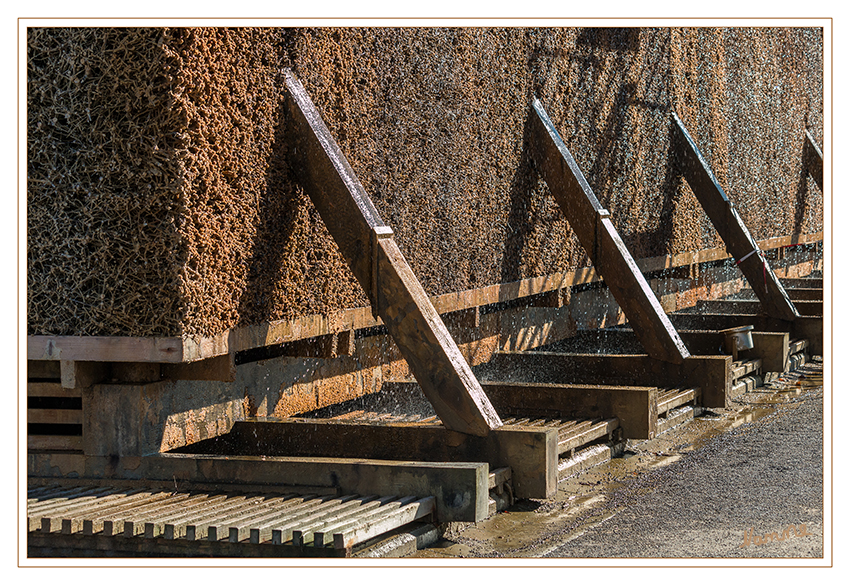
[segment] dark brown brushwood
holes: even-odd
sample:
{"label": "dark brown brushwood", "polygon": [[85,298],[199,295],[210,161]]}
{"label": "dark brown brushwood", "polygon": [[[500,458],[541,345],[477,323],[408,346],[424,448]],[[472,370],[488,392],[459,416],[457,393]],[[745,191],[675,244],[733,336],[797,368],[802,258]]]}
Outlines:
{"label": "dark brown brushwood", "polygon": [[681,171],[700,203],[762,304],[765,313],[776,318],[791,321],[800,316],[735,208],[714,176],[707,162],[704,158],[679,117],[674,112],[673,117],[674,134],[676,138],[674,149],[678,156]]}
{"label": "dark brown brushwood", "polygon": [[677,334],[647,282],[614,227],[609,214],[598,201],[539,100],[535,99],[530,120],[532,131],[532,151],[537,167],[598,272],[623,310],[647,353],[657,359],[673,363],[680,363],[689,356],[688,350]]}
{"label": "dark brown brushwood", "polygon": [[483,436],[501,425],[501,421],[417,279],[393,239],[391,229],[385,225],[300,82],[286,69],[285,78],[290,163],[301,184],[310,197],[355,276],[370,299],[373,313],[382,319],[417,380],[445,426],[454,431]]}

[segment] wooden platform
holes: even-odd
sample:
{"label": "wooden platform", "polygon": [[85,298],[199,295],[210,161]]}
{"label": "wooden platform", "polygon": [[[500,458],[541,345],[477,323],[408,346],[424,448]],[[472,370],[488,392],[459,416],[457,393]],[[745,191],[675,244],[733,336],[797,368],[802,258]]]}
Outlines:
{"label": "wooden platform", "polygon": [[88,555],[216,556],[266,557],[271,556],[350,556],[354,548],[378,536],[416,521],[430,519],[435,509],[434,498],[347,495],[342,496],[284,493],[249,494],[152,489],[53,485],[29,487],[27,495],[28,550],[30,556],[68,556],[69,550]]}

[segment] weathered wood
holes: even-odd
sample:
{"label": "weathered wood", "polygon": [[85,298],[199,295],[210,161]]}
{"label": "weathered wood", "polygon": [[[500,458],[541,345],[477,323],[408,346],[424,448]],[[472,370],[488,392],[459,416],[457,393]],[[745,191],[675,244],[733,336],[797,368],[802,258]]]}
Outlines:
{"label": "weathered wood", "polygon": [[[791,287],[780,279],[785,287],[786,293],[793,302],[797,305],[797,301],[823,301],[823,288],[801,288]],[[735,296],[746,299],[756,298],[752,289],[744,289]]]}
{"label": "weathered wood", "polygon": [[322,419],[270,419],[258,418],[236,422],[230,434],[218,440],[200,442],[183,450],[204,453],[209,449],[234,454],[276,456],[323,457],[368,457],[391,460],[447,462],[484,461],[492,468],[511,466],[516,497],[544,498],[553,495],[556,488],[555,479],[557,432],[553,429],[530,429],[500,428],[483,437],[462,434],[440,426],[415,423],[376,424]]}
{"label": "weathered wood", "polygon": [[700,386],[703,405],[711,407],[725,407],[727,394],[730,387],[732,357],[719,355],[691,356],[680,365],[655,359],[648,355],[576,354],[536,351],[532,352],[497,352],[482,375],[491,380],[522,381],[557,384],[601,384],[631,386],[675,387],[683,385]]}
{"label": "weathered wood", "polygon": [[234,382],[236,375],[234,360],[234,354],[229,354],[187,363],[173,364],[162,364],[161,369],[161,377],[172,380],[192,380],[213,381]]}
{"label": "weathered wood", "polygon": [[96,383],[103,381],[109,374],[109,369],[108,364],[97,362],[87,362],[60,360],[61,383],[64,389],[78,389],[88,387]]}
{"label": "weathered wood", "polygon": [[821,191],[823,191],[823,156],[822,152],[811,133],[807,129],[805,136],[803,146],[803,166],[816,183]]}
{"label": "weathered wood", "polygon": [[40,408],[31,408],[27,410],[27,424],[82,424],[82,409],[62,409]]}
{"label": "weathered wood", "polygon": [[415,377],[446,427],[464,433],[482,436],[501,425],[498,415],[487,399],[426,293],[408,265],[392,237],[392,231],[382,220],[303,87],[290,70],[285,70],[288,131],[292,144],[289,150],[292,161],[291,167],[316,207],[353,273],[370,299],[374,315],[381,317]]}
{"label": "weathered wood", "polygon": [[612,224],[608,211],[603,209],[538,99],[533,102],[534,113],[530,117],[532,132],[532,151],[537,167],[594,265],[636,331],[646,351],[655,358],[680,364],[689,354],[634,260]]}
{"label": "weathered wood", "polygon": [[814,289],[823,289],[823,278],[784,278],[779,280],[786,287],[791,288]]}
{"label": "weathered wood", "polygon": [[482,382],[482,386],[493,404],[505,415],[528,415],[556,418],[586,417],[591,418],[618,418],[625,438],[640,439],[654,438],[656,431],[658,389],[654,387],[536,383],[530,382],[514,383],[494,382]]}
{"label": "weathered wood", "polygon": [[719,330],[748,325],[753,325],[755,331],[778,332],[789,332],[792,338],[804,338],[809,340],[812,352],[819,356],[823,350],[823,317],[817,316],[801,316],[791,322],[762,315],[719,314],[675,313],[670,315],[671,321],[680,329]]}
{"label": "weathered wood", "polygon": [[61,380],[61,374],[59,361],[33,360],[27,360],[27,378],[31,380]]}
{"label": "weathered wood", "polygon": [[673,124],[675,141],[673,147],[679,161],[681,171],[729,251],[736,260],[739,267],[759,299],[768,315],[792,322],[799,314],[785,292],[782,286],[732,203],[728,198],[679,117],[673,112]]}
{"label": "weathered wood", "polygon": [[[435,503],[433,497],[421,499],[403,506],[396,510],[384,512],[381,516],[370,518],[368,522],[357,522],[335,528],[327,528],[327,532],[333,531],[333,544],[335,549],[343,549],[350,548],[369,539],[414,521],[422,519],[432,514],[435,509]],[[315,545],[320,546],[323,541],[317,540]]]}
{"label": "weathered wood", "polygon": [[82,437],[74,435],[69,436],[65,435],[27,435],[27,450],[46,450],[69,451],[78,451],[82,450]]}
{"label": "weathered wood", "polygon": [[271,457],[260,459],[255,457],[161,454],[143,458],[143,464],[134,473],[155,479],[177,478],[230,486],[241,481],[279,486],[294,484],[323,488],[334,487],[342,494],[372,493],[378,496],[435,496],[438,520],[477,522],[487,517],[488,499],[488,465],[484,462],[389,461],[370,459]]}
{"label": "weathered wood", "polygon": [[[721,299],[719,300],[699,300],[696,305],[697,311],[712,313],[753,314],[758,314],[761,310],[763,306],[760,301],[740,299],[734,300]],[[807,301],[795,301],[794,305],[800,315],[805,316],[823,316],[823,305],[822,301],[817,301],[809,300]]]}
{"label": "weathered wood", "polygon": [[64,398],[81,397],[82,393],[81,388],[73,388],[71,389],[63,388],[60,382],[27,382],[27,397],[59,397]]}

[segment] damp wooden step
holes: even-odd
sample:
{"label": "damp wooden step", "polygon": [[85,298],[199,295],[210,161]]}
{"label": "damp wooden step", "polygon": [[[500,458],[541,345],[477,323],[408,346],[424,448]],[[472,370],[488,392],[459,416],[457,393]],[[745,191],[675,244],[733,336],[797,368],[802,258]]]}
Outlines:
{"label": "damp wooden step", "polygon": [[671,429],[672,428],[693,420],[695,413],[694,408],[690,406],[685,406],[680,408],[674,409],[667,412],[665,417],[660,417],[658,420],[657,433],[661,434]]}
{"label": "damp wooden step", "polygon": [[673,409],[688,403],[696,403],[700,395],[700,391],[699,387],[693,387],[689,388],[678,388],[659,390],[658,399],[658,416],[664,415]]}
{"label": "damp wooden step", "polygon": [[734,362],[732,366],[731,375],[732,380],[736,380],[745,376],[759,373],[761,371],[762,361],[761,359],[755,359],[751,360],[747,360]]}
{"label": "damp wooden step", "polygon": [[551,419],[535,417],[509,417],[502,420],[505,426],[517,426],[532,427],[536,426],[554,428],[558,428],[558,451],[559,455],[572,451],[582,446],[601,438],[610,436],[619,426],[618,418],[600,419],[585,419],[581,418],[569,419],[560,418],[556,419]]}
{"label": "damp wooden step", "polygon": [[[334,496],[303,494],[243,494],[215,492],[173,491],[139,488],[133,489],[97,486],[33,486],[27,492],[28,530],[42,536],[51,534],[123,539],[156,539],[167,548],[167,541],[212,541],[264,545],[329,547],[348,549],[365,541],[431,515],[435,509],[434,497],[407,497],[363,495]],[[505,472],[501,469],[493,481],[504,480]]]}

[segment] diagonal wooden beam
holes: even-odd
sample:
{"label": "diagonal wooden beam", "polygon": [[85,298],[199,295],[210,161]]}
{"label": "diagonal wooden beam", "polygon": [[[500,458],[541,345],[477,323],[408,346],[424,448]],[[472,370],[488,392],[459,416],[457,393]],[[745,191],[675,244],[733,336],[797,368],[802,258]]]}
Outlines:
{"label": "diagonal wooden beam", "polygon": [[673,150],[678,156],[682,173],[718,232],[760,301],[764,312],[770,316],[789,321],[793,321],[799,314],[761,252],[758,245],[746,227],[737,211],[714,176],[707,162],[704,158],[679,117],[673,112],[674,141]]}
{"label": "diagonal wooden beam", "polygon": [[648,354],[657,359],[679,364],[690,355],[614,227],[609,214],[598,201],[539,100],[535,98],[530,119],[532,140],[531,148],[536,165],[594,265],[634,328],[639,339]]}
{"label": "diagonal wooden beam", "polygon": [[808,130],[805,133],[805,137],[803,149],[803,161],[804,167],[808,173],[815,181],[822,192],[823,190],[823,155],[821,150]]}
{"label": "diagonal wooden beam", "polygon": [[288,68],[284,73],[286,88],[286,111],[290,166],[317,209],[355,276],[368,296],[375,316],[381,318],[441,421],[449,429],[468,434],[483,436],[503,424],[395,242],[392,230],[384,223],[302,85]]}

